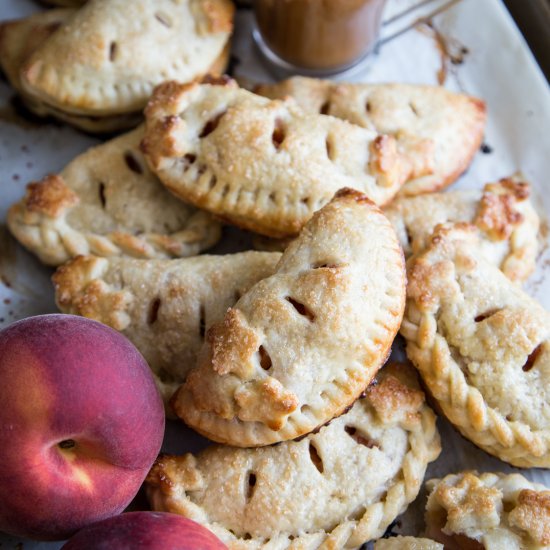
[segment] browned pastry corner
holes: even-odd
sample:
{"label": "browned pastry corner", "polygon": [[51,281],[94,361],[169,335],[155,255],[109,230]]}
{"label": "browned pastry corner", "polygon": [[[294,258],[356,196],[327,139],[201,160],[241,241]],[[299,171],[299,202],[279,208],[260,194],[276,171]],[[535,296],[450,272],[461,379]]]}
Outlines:
{"label": "browned pastry corner", "polygon": [[399,197],[386,208],[384,212],[395,228],[406,255],[417,254],[429,246],[434,230],[441,224],[472,224],[480,238],[476,242],[482,256],[501,269],[506,276],[515,281],[525,281],[534,270],[539,247],[538,242],[540,223],[539,218],[530,200],[530,186],[519,174],[485,185],[483,189],[467,191],[449,191],[445,193],[432,193],[411,197]]}

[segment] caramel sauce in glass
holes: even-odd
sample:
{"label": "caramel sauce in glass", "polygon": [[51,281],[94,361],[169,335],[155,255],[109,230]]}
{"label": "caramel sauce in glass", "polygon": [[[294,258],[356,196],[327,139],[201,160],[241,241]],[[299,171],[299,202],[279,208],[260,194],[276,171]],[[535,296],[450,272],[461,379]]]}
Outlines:
{"label": "caramel sauce in glass", "polygon": [[254,9],[258,28],[266,45],[281,59],[299,68],[324,71],[333,71],[350,66],[368,54],[376,44],[385,0],[254,0]]}

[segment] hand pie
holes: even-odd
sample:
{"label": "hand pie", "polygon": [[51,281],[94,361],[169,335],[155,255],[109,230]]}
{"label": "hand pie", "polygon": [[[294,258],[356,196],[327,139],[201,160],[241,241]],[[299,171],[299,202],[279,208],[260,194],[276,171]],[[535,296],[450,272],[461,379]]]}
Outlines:
{"label": "hand pie", "polygon": [[[453,191],[424,194],[414,197],[399,197],[393,201],[384,209],[384,213],[393,224],[406,256],[423,251],[429,244],[432,235],[438,224],[459,223],[474,224],[479,231],[479,243],[483,256],[495,264],[513,281],[523,281],[534,271],[538,246],[539,218],[530,201],[530,186],[518,175],[485,185],[483,191]],[[266,251],[283,251],[289,243],[289,239],[271,239],[257,235],[253,241],[254,249]]]}
{"label": "hand pie", "polygon": [[395,228],[406,255],[423,251],[429,245],[432,234],[437,225],[444,223],[471,223],[478,229],[480,250],[482,256],[496,265],[513,281],[523,281],[534,271],[538,248],[537,241],[539,226],[539,219],[529,199],[530,187],[518,175],[485,185],[483,191],[454,191],[399,198],[391,203],[384,212]]}
{"label": "hand pie", "polygon": [[47,117],[52,116],[89,133],[106,133],[137,126],[142,118],[141,113],[130,113],[107,116],[88,116],[68,113],[50,106],[26,93],[22,88],[21,79],[21,68],[25,60],[74,14],[76,10],[70,9],[53,9],[47,11],[35,13],[26,18],[0,23],[0,65],[7,77],[11,85],[20,95],[26,108],[33,113],[41,117]]}
{"label": "hand pie", "polygon": [[431,169],[428,174],[419,172],[403,186],[399,195],[416,195],[439,190],[454,182],[470,164],[482,141],[486,118],[485,102],[473,97],[451,92],[442,87],[402,84],[347,84],[302,77],[294,77],[277,84],[257,86],[256,92],[274,99],[292,96],[305,111],[331,115],[384,134],[392,135],[397,139],[398,149],[408,153],[413,162],[420,160],[423,166],[425,162],[424,157],[428,157]]}
{"label": "hand pie", "polygon": [[541,550],[550,548],[550,490],[542,485],[530,482],[520,474],[463,472],[448,475],[444,478],[430,480],[427,485],[430,492],[426,509],[426,519],[428,535],[445,544],[445,548],[483,548],[487,550]]}
{"label": "hand pie", "polygon": [[252,245],[254,249],[259,251],[276,252],[283,252],[288,246],[292,241],[294,237],[292,237],[281,239],[276,239],[257,234],[254,234],[252,238]]}
{"label": "hand pie", "polygon": [[444,550],[443,545],[429,539],[423,538],[418,538],[406,536],[398,536],[379,540],[374,543],[374,550]]}
{"label": "hand pie", "polygon": [[270,444],[304,435],[343,412],[364,390],[386,359],[400,323],[403,309],[405,278],[402,253],[391,225],[376,206],[359,192],[345,189],[315,215],[285,251],[274,274],[253,286],[226,314],[223,320],[210,328],[199,357],[197,369],[190,373],[186,382],[174,396],[172,404],[177,415],[197,431],[218,442],[244,447]]}
{"label": "hand pie", "polygon": [[476,231],[472,226],[439,228],[426,251],[408,260],[407,308],[401,331],[407,341],[406,352],[420,372],[426,387],[436,400],[442,411],[461,433],[485,451],[518,467],[550,467],[550,314],[479,253]]}
{"label": "hand pie", "polygon": [[203,77],[214,63],[222,70],[217,61],[222,56],[227,60],[226,48],[232,28],[233,6],[229,0],[212,0],[208,2],[186,0],[176,3],[169,0],[136,0],[128,3],[124,0],[90,0],[81,9],[74,11],[62,26],[25,58],[20,74],[24,94],[54,113],[65,113],[78,122],[78,116],[104,118],[134,115],[142,110],[155,85],[170,78],[189,81]]}
{"label": "hand pie", "polygon": [[314,212],[327,203],[337,190],[347,186],[363,192],[375,203],[381,205],[391,200],[411,171],[411,166],[397,150],[394,139],[331,117],[315,114],[306,114],[293,102],[271,101],[239,88],[233,81],[224,81],[224,85],[165,83],[157,88],[146,110],[146,132],[143,149],[153,169],[162,181],[172,192],[186,201],[206,209],[239,226],[273,237],[296,235]]}
{"label": "hand pie", "polygon": [[357,548],[370,539],[382,536],[389,525],[417,496],[428,464],[440,454],[440,443],[433,412],[425,403],[413,370],[403,365],[391,365],[380,371],[377,384],[369,387],[364,398],[358,400],[348,412],[298,441],[287,441],[275,446],[245,449],[215,445],[196,455],[160,456],[145,482],[152,509],[181,514],[208,527],[231,549],[332,549]]}
{"label": "hand pie", "polygon": [[122,258],[79,257],[59,268],[53,277],[56,293],[56,301],[61,312],[80,315],[102,322],[121,332],[132,341],[143,355],[153,371],[160,390],[166,402],[185,379],[187,374],[195,365],[198,352],[204,340],[205,331],[215,322],[222,320],[225,313],[253,284],[274,273],[280,253],[245,252],[220,256],[205,256],[175,260],[141,260]]}
{"label": "hand pie", "polygon": [[[29,110],[41,117],[52,116],[69,124],[90,133],[107,133],[134,127],[139,123],[142,118],[141,112],[114,114],[103,116],[89,116],[67,112],[47,104],[24,91],[21,82],[21,68],[28,57],[35,51],[74,14],[76,10],[68,9],[56,9],[37,13],[22,19],[0,23],[0,64],[10,83],[18,92]],[[227,64],[229,56],[229,42],[220,55],[210,67],[208,73],[214,75],[222,74]]]}
{"label": "hand pie", "polygon": [[58,175],[46,176],[42,181],[29,184],[24,198],[9,209],[7,217],[8,227],[15,237],[46,264],[58,265],[77,255],[90,254],[101,256],[125,255],[140,258],[168,258],[194,255],[216,243],[221,234],[220,225],[207,214],[173,199],[147,167],[138,146],[142,136],[142,128],[131,132],[89,150],[75,159]]}

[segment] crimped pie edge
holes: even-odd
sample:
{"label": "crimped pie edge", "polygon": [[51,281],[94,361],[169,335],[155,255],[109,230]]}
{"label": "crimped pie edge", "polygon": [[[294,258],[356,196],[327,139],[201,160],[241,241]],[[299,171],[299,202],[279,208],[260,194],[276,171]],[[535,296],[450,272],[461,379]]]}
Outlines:
{"label": "crimped pie edge", "polygon": [[[408,357],[418,369],[427,388],[451,423],[468,439],[485,451],[515,466],[527,468],[532,467],[550,467],[550,429],[542,430],[533,430],[525,423],[518,421],[511,421],[486,402],[480,390],[469,384],[457,361],[453,359],[446,339],[437,332],[437,323],[429,309],[425,311],[408,296],[405,314],[400,331],[407,342],[406,350]],[[452,242],[454,235],[476,238],[474,226],[466,224],[458,224],[452,227],[440,226],[430,240],[434,246],[454,246]],[[409,275],[411,267],[429,248],[408,260],[407,266]],[[475,424],[485,423],[484,429],[475,429]],[[423,358],[427,353],[431,353],[428,361]],[[413,321],[411,317],[418,319]]]}
{"label": "crimped pie edge", "polygon": [[[404,457],[403,466],[395,477],[397,481],[388,489],[383,501],[367,506],[362,516],[356,520],[349,520],[341,523],[329,533],[324,531],[311,534],[303,533],[297,536],[287,533],[269,541],[248,540],[237,537],[230,531],[218,523],[209,523],[206,511],[195,503],[185,492],[178,489],[170,475],[169,469],[182,458],[187,464],[196,464],[194,455],[188,454],[183,457],[160,456],[147,478],[147,493],[153,509],[181,514],[208,527],[227,544],[230,550],[284,550],[330,550],[338,548],[357,548],[365,542],[382,536],[390,523],[416,498],[422,484],[427,464],[437,458],[441,450],[439,434],[436,427],[436,416],[423,400],[417,405],[416,413],[405,412],[402,419],[397,423],[408,432],[409,449]],[[409,365],[400,365],[392,364],[381,371],[378,377],[394,378],[392,371],[394,367],[410,369]],[[416,382],[404,382],[398,378],[398,386],[391,385],[395,390],[402,386],[409,390],[418,391]],[[256,449],[236,449],[236,451],[254,453]],[[279,445],[293,445],[294,441],[286,441]],[[390,426],[392,419],[384,419]],[[411,420],[415,415],[418,421]],[[263,447],[262,451],[269,448]]]}

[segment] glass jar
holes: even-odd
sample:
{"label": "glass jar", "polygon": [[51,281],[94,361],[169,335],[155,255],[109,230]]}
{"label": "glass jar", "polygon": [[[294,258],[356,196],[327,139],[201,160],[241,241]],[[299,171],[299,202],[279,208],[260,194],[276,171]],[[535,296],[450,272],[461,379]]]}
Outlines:
{"label": "glass jar", "polygon": [[324,75],[337,73],[357,64],[370,54],[377,42],[385,0],[254,0],[253,4],[257,26],[255,38],[263,54],[273,63],[283,69],[304,74]]}

